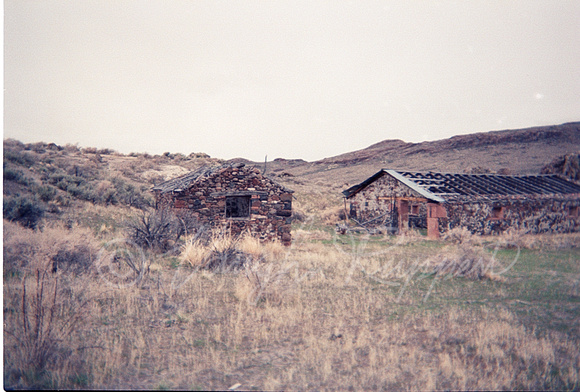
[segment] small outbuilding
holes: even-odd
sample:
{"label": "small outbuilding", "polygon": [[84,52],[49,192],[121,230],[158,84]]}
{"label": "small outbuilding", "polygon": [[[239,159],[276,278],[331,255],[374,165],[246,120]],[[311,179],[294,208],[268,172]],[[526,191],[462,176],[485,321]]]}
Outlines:
{"label": "small outbuilding", "polygon": [[156,208],[171,208],[179,211],[189,211],[200,223],[213,227],[221,227],[236,235],[247,230],[262,241],[279,239],[284,245],[291,245],[292,198],[293,191],[262,175],[259,169],[241,163],[210,167],[203,167],[197,170],[154,186],[152,189],[156,197]]}
{"label": "small outbuilding", "polygon": [[510,227],[530,233],[563,233],[580,231],[580,185],[556,175],[525,175],[519,176],[487,174],[454,174],[430,172],[412,172],[383,169],[364,181],[344,191],[345,205],[349,203],[348,215],[362,226],[371,227],[383,227],[394,234],[408,228],[425,228],[430,238],[436,238],[454,227],[465,227],[473,233],[485,235],[502,233]]}

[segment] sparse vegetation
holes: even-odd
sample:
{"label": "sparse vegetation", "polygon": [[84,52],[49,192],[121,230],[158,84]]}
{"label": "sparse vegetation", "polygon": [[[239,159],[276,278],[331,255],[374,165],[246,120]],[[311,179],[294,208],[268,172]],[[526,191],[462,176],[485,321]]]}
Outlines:
{"label": "sparse vegetation", "polygon": [[196,219],[187,214],[177,215],[170,210],[166,209],[162,209],[146,212],[142,212],[139,216],[132,219],[127,222],[128,238],[134,243],[139,246],[164,252],[168,251],[177,244],[180,239],[189,232],[195,231],[198,225]]}
{"label": "sparse vegetation", "polygon": [[[170,160],[192,166],[209,157],[124,155],[99,150],[88,152],[78,147],[5,141],[5,150],[11,150],[14,158],[5,160],[5,171],[22,173],[5,179],[4,230],[4,381],[6,389],[168,389],[223,390],[240,383],[240,389],[271,390],[468,390],[576,390],[580,384],[579,312],[580,234],[533,236],[515,231],[500,237],[476,237],[452,231],[448,240],[430,241],[414,230],[399,237],[352,232],[336,233],[334,226],[340,219],[341,201],[333,188],[319,189],[304,179],[294,203],[303,218],[293,224],[293,244],[261,243],[251,236],[234,238],[196,226],[195,221],[152,210],[127,201],[110,202],[131,184],[137,194],[146,195],[148,180],[139,176],[149,169],[161,173]],[[13,217],[26,200],[47,209],[31,224]],[[139,161],[129,177],[121,171],[129,158]],[[84,189],[91,197],[69,191],[69,186]],[[14,157],[27,153],[32,159]]]}
{"label": "sparse vegetation", "polygon": [[25,197],[15,197],[8,200],[4,199],[3,206],[3,214],[4,218],[10,221],[14,221],[20,223],[26,227],[33,229],[37,227],[40,221],[45,214],[46,208],[40,201],[33,197],[32,198],[23,196]]}

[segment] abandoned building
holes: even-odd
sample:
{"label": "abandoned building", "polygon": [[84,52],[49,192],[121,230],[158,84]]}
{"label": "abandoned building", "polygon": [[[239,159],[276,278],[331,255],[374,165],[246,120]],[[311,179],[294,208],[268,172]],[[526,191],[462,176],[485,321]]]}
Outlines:
{"label": "abandoned building", "polygon": [[345,203],[350,202],[349,216],[361,226],[376,228],[383,227],[392,234],[410,228],[426,228],[428,237],[435,238],[455,227],[465,227],[473,233],[485,235],[502,233],[510,227],[529,233],[563,233],[580,231],[580,185],[555,175],[530,175],[514,176],[487,174],[450,174],[430,172],[426,173],[409,172],[383,169],[361,183],[344,191]]}
{"label": "abandoned building", "polygon": [[171,208],[192,213],[201,224],[228,230],[233,234],[238,234],[247,230],[262,241],[277,239],[287,246],[291,243],[292,191],[262,175],[257,168],[239,163],[212,167],[203,167],[197,170],[154,186],[152,190],[156,194],[156,208]]}

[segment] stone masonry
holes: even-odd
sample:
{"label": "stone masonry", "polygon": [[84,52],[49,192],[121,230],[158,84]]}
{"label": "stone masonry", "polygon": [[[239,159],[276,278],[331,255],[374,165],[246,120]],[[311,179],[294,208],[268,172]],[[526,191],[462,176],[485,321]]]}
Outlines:
{"label": "stone masonry", "polygon": [[152,188],[156,196],[157,208],[174,208],[177,212],[187,210],[202,224],[227,230],[236,235],[246,231],[263,241],[279,240],[285,245],[291,245],[292,191],[264,176],[257,168],[239,163],[211,168],[205,168],[165,182]]}
{"label": "stone masonry", "polygon": [[429,237],[436,238],[454,227],[465,227],[473,233],[482,235],[499,234],[511,228],[528,233],[559,233],[580,232],[580,185],[556,176],[511,176],[422,173],[399,172],[392,170],[382,170],[363,182],[343,192],[350,204],[349,215],[359,224],[368,227],[386,226],[394,231],[400,231],[410,227],[426,228]]}

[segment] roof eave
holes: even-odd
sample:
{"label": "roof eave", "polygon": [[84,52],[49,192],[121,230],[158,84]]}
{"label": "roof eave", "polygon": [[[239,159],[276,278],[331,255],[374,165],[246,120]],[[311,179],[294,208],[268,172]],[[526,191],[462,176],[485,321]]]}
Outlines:
{"label": "roof eave", "polygon": [[383,169],[384,172],[390,175],[410,188],[421,195],[430,200],[439,203],[444,203],[445,199],[430,192],[421,187],[405,177],[397,171],[388,169]]}

